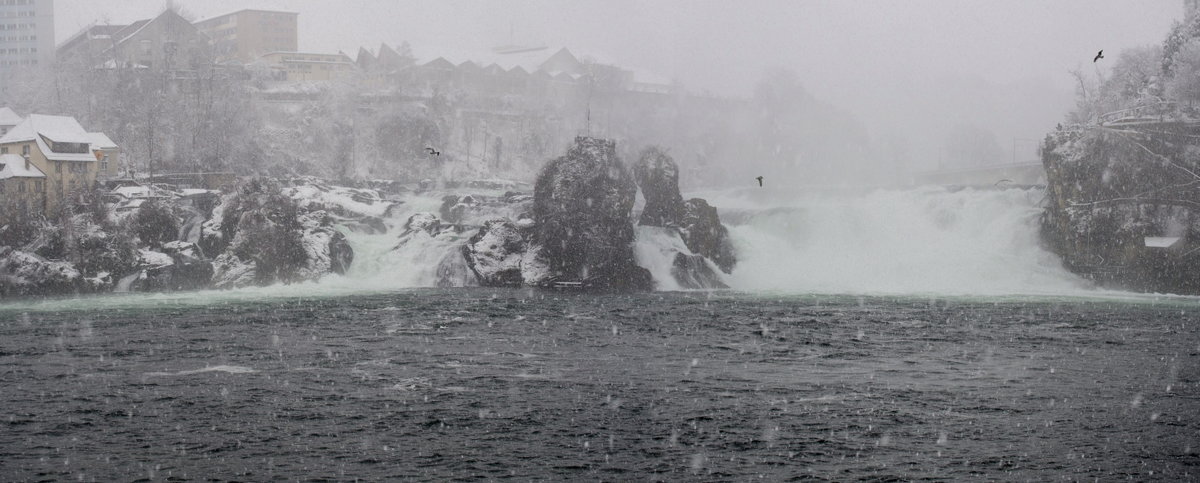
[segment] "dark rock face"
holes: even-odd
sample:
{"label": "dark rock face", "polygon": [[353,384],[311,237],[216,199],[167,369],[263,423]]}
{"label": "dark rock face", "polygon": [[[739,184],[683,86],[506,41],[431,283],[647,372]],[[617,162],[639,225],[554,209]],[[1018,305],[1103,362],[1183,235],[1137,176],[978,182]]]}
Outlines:
{"label": "dark rock face", "polygon": [[719,275],[710,268],[705,257],[698,255],[687,255],[683,253],[676,253],[671,270],[672,275],[683,288],[690,289],[724,289],[729,287],[721,279]]}
{"label": "dark rock face", "polygon": [[649,290],[653,288],[651,273],[636,264],[633,253],[634,230],[630,217],[637,188],[632,176],[617,156],[614,141],[579,136],[565,156],[552,160],[543,167],[536,180],[533,211],[537,241],[550,271],[550,279],[560,281],[581,281],[594,288],[622,290]]}
{"label": "dark rock face", "polygon": [[344,275],[349,269],[354,259],[354,254],[353,250],[345,236],[340,232],[330,229],[331,237],[327,249],[330,261],[330,271],[337,274]]}
{"label": "dark rock face", "polygon": [[684,216],[684,204],[679,188],[679,170],[674,160],[657,147],[649,147],[642,152],[639,159],[633,166],[634,176],[646,202],[639,221],[639,225],[666,227],[676,226]]}
{"label": "dark rock face", "polygon": [[[1042,146],[1043,161],[1047,174],[1046,206],[1042,216],[1042,237],[1047,247],[1061,257],[1066,268],[1106,286],[1134,290],[1193,294],[1200,293],[1200,259],[1193,250],[1200,247],[1200,192],[1193,187],[1200,182],[1200,153],[1193,138],[1196,134],[1184,128],[1159,127],[1155,133],[1138,133],[1135,129],[1116,132],[1097,130],[1061,130],[1048,135]],[[1147,237],[1154,237],[1159,243],[1148,243]],[[1166,244],[1171,247],[1147,246]]]}
{"label": "dark rock face", "polygon": [[689,249],[694,253],[710,259],[725,273],[730,273],[736,263],[736,257],[725,226],[721,224],[716,208],[709,205],[704,199],[694,198],[684,202],[684,216],[680,226],[682,238]]}
{"label": "dark rock face", "polygon": [[191,290],[207,288],[211,283],[214,272],[212,263],[203,259],[197,247],[191,243],[179,241],[174,241],[163,244],[161,252],[170,258],[171,263],[142,263],[143,274],[130,288],[139,291],[160,291]]}

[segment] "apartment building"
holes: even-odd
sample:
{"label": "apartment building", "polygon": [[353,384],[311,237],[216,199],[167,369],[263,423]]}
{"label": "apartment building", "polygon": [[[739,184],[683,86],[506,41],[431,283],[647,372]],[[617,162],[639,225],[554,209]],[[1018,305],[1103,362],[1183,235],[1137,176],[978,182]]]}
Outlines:
{"label": "apartment building", "polygon": [[247,63],[258,60],[261,56],[274,52],[298,52],[298,13],[289,12],[245,9],[239,11],[196,22],[195,26],[212,39],[215,54],[219,60]]}
{"label": "apartment building", "polygon": [[55,54],[54,8],[53,0],[0,0],[0,78],[18,69],[49,65],[54,59]]}

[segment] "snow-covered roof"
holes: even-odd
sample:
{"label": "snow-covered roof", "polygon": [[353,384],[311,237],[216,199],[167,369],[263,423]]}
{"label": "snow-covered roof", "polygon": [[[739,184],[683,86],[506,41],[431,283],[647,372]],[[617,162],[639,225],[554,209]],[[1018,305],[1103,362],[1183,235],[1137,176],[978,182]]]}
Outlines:
{"label": "snow-covered roof", "polygon": [[40,178],[44,178],[45,174],[39,169],[31,164],[26,168],[26,162],[22,156],[14,154],[4,154],[0,156],[0,180],[19,177]]}
{"label": "snow-covered roof", "polygon": [[1170,248],[1177,244],[1183,237],[1144,237],[1144,243],[1146,247],[1153,248]]}
{"label": "snow-covered roof", "polygon": [[118,146],[104,133],[95,132],[93,133],[87,133],[90,139],[90,143],[93,150],[98,149],[116,149]]}
{"label": "snow-covered roof", "polygon": [[11,108],[5,107],[0,107],[0,126],[14,126],[23,121],[23,118],[16,114]]}
{"label": "snow-covered roof", "polygon": [[131,199],[138,198],[146,198],[151,196],[151,191],[150,187],[144,186],[122,186],[112,190],[112,193]]}
{"label": "snow-covered roof", "polygon": [[543,65],[553,57],[566,49],[552,50],[545,46],[529,47],[517,47],[504,47],[483,51],[472,51],[445,49],[439,51],[438,55],[418,57],[417,64],[423,65],[441,58],[457,66],[467,63],[471,63],[480,68],[484,68],[495,65],[507,71],[519,67],[527,73],[531,73],[541,70]]}
{"label": "snow-covered roof", "polygon": [[92,162],[97,161],[92,153],[59,153],[52,151],[44,140],[48,139],[53,142],[91,144],[90,134],[72,117],[31,114],[28,118],[16,126],[0,139],[1,144],[35,141],[43,154],[47,159],[55,161],[69,161]]}
{"label": "snow-covered roof", "polygon": [[117,211],[130,211],[135,210],[141,207],[148,200],[144,199],[133,199],[120,203],[116,208]]}

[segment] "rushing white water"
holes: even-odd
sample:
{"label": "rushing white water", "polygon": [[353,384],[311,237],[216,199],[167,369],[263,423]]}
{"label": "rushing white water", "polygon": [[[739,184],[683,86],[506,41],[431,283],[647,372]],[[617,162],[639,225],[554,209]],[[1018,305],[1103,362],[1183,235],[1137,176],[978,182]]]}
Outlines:
{"label": "rushing white water", "polygon": [[[1038,244],[1038,218],[1043,191],[1034,189],[979,190],[948,190],[941,187],[854,193],[796,195],[782,194],[772,201],[769,190],[697,193],[719,209],[739,256],[736,269],[723,279],[733,290],[803,294],[890,294],[968,296],[1065,296],[1141,298],[1132,294],[1093,290],[1086,282],[1064,270],[1059,260]],[[198,305],[276,298],[330,297],[436,286],[447,268],[445,261],[457,252],[472,230],[432,237],[422,232],[399,244],[404,223],[413,212],[438,212],[442,194],[409,197],[387,222],[391,229],[385,234],[346,233],[356,255],[350,273],[311,283],[182,293],[124,294],[81,299],[16,302],[5,308],[99,309],[151,305]],[[675,252],[687,250],[677,235],[661,229],[640,227],[637,232],[636,259],[654,275],[659,291],[680,289],[669,273]],[[473,211],[469,224],[494,216],[515,217],[512,206],[499,206]],[[465,266],[453,266],[450,271],[466,271]]]}
{"label": "rushing white water", "polygon": [[1086,282],[1064,270],[1059,259],[1038,245],[1038,219],[1043,191],[1035,189],[982,190],[929,187],[903,190],[878,190],[867,193],[798,196],[781,205],[751,198],[747,192],[711,195],[710,203],[721,208],[722,220],[729,226],[740,261],[729,280],[733,287],[744,290],[774,290],[809,293],[930,293],[954,295],[1053,294],[1075,294],[1086,290]]}

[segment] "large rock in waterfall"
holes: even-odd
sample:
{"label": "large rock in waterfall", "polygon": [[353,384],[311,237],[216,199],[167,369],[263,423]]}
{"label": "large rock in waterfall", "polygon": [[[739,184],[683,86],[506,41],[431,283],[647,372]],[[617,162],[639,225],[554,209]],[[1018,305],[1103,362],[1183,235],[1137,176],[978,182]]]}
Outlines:
{"label": "large rock in waterfall", "polygon": [[539,247],[533,243],[533,233],[528,224],[523,226],[508,219],[500,218],[486,221],[476,234],[463,247],[463,257],[481,285],[488,286],[505,286],[536,285],[543,282],[548,272],[545,262],[539,258]]}
{"label": "large rock in waterfall", "polygon": [[1200,294],[1200,191],[1194,187],[1200,183],[1200,150],[1194,141],[1199,132],[1185,124],[1173,125],[1156,125],[1152,132],[1143,132],[1135,128],[1119,130],[1085,129],[1060,129],[1047,136],[1041,149],[1048,180],[1045,209],[1042,218],[1043,243],[1063,258],[1065,268],[1110,287],[1146,291]]}
{"label": "large rock in waterfall", "polygon": [[679,169],[674,160],[658,147],[649,147],[644,150],[632,169],[639,188],[645,200],[645,204],[639,220],[639,225],[665,227],[678,226],[684,215],[684,203],[679,188]]}
{"label": "large rock in waterfall", "polygon": [[709,205],[705,200],[698,198],[691,198],[684,203],[684,216],[679,225],[682,237],[688,248],[695,254],[701,255],[711,260],[725,273],[730,273],[737,262],[736,256],[726,228],[720,221],[717,209]]}
{"label": "large rock in waterfall", "polygon": [[705,260],[712,261],[723,273],[730,273],[736,263],[736,257],[726,229],[721,223],[716,209],[698,197],[684,202],[679,189],[679,170],[675,161],[660,148],[650,147],[643,151],[633,170],[635,174],[645,202],[639,224],[645,226],[665,227],[676,231],[690,253],[677,252],[671,272],[676,281],[684,288],[727,288],[720,276],[706,264]]}
{"label": "large rock in waterfall", "polygon": [[541,254],[549,270],[547,281],[582,282],[586,286],[602,289],[627,290],[649,290],[654,287],[650,272],[637,265],[633,253],[634,229],[631,218],[637,187],[632,176],[617,156],[614,141],[587,137],[578,137],[565,156],[552,160],[541,169],[535,184],[533,214],[535,241],[541,248]]}

